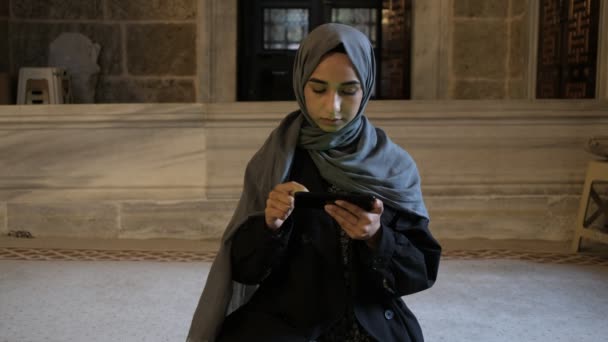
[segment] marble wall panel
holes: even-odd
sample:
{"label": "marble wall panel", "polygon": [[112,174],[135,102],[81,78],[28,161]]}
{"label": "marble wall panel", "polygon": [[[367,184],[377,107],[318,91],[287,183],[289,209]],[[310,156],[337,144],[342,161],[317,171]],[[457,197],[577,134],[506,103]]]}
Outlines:
{"label": "marble wall panel", "polygon": [[127,64],[129,75],[161,75],[194,76],[197,68],[196,53],[196,24],[133,24],[127,26]]}
{"label": "marble wall panel", "polygon": [[438,196],[427,196],[425,200],[431,217],[431,230],[437,237],[449,239],[467,239],[474,238],[540,240],[563,241],[572,239],[575,225],[579,198],[575,196],[546,196],[526,197],[522,196],[497,198],[444,197]]}
{"label": "marble wall panel", "polygon": [[[228,103],[224,104],[64,106],[44,109],[24,106],[0,107],[0,204],[7,203],[8,226],[33,226],[44,234],[75,236],[79,233],[124,238],[179,237],[195,239],[220,236],[239,196],[246,163],[294,103]],[[422,187],[432,219],[433,229],[439,238],[493,238],[566,240],[571,237],[587,162],[593,157],[582,150],[586,139],[607,130],[606,104],[601,102],[575,101],[514,102],[510,101],[465,101],[433,102],[391,101],[371,103],[368,109],[372,123],[386,130],[394,141],[409,151],[417,162],[423,181]],[[112,214],[108,208],[115,208],[118,228],[88,222],[110,222]],[[90,228],[79,231],[74,227],[80,224]]]}
{"label": "marble wall panel", "polygon": [[101,103],[191,103],[196,101],[196,96],[194,80],[174,79],[154,80],[146,79],[142,80],[138,79],[111,79],[102,77],[98,84],[96,95],[96,102]]}
{"label": "marble wall panel", "polygon": [[173,0],[169,1],[163,0],[132,0],[128,1],[120,0],[107,0],[108,12],[108,18],[112,20],[192,20],[196,19],[197,9],[197,4],[196,0]]}
{"label": "marble wall panel", "polygon": [[395,124],[384,127],[394,141],[408,150],[417,161],[425,183],[435,185],[466,185],[490,188],[498,184],[527,185],[531,188],[559,184],[564,185],[582,183],[587,162],[590,157],[583,149],[586,137],[601,133],[605,126],[589,124],[555,123],[538,126],[532,122],[507,121],[501,122],[493,122],[460,123],[447,121],[442,124],[429,122],[410,125]]}
{"label": "marble wall panel", "polygon": [[194,202],[160,203],[149,202],[133,203],[122,204],[120,238],[180,238],[193,239],[220,238],[235,208],[236,201],[198,201]]}
{"label": "marble wall panel", "polygon": [[7,205],[8,216],[7,225],[9,230],[28,231],[35,237],[57,237],[80,238],[118,238],[118,208],[114,204],[73,202],[71,203],[11,203]]}
{"label": "marble wall panel", "polygon": [[206,132],[207,144],[209,149],[207,153],[208,162],[207,167],[207,177],[208,195],[210,198],[219,197],[231,197],[238,196],[242,188],[244,174],[248,161],[261,146],[272,129],[270,126],[258,127],[241,127],[235,126],[208,128]]}
{"label": "marble wall panel", "polygon": [[6,203],[2,202],[0,202],[0,236],[5,236],[8,232],[8,228],[6,223],[7,219],[7,207]]}
{"label": "marble wall panel", "polygon": [[8,193],[13,201],[36,192],[57,189],[66,189],[68,194],[72,188],[87,191],[102,190],[108,194],[121,191],[123,200],[131,191],[135,194],[156,189],[157,192],[167,191],[173,193],[183,191],[191,195],[195,188],[202,197],[206,173],[205,158],[205,141],[201,130],[194,128],[139,128],[135,127],[103,129],[55,129],[0,132],[0,153],[2,157],[0,175],[0,188],[17,190]]}

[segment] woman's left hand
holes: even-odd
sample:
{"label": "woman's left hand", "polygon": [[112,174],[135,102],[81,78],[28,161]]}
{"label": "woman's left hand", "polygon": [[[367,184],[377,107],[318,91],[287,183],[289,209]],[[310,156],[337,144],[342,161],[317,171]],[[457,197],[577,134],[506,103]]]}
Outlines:
{"label": "woman's left hand", "polygon": [[367,242],[370,247],[375,247],[375,244],[381,232],[379,229],[381,225],[380,218],[383,211],[383,203],[380,199],[375,199],[372,210],[368,212],[361,208],[349,202],[339,200],[332,204],[325,205],[325,210],[340,226],[350,238],[357,240],[363,240]]}

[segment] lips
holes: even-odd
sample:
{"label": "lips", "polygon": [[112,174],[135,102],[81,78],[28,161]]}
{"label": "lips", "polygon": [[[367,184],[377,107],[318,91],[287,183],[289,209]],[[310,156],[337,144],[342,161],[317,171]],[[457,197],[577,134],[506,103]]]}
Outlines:
{"label": "lips", "polygon": [[320,119],[323,124],[330,125],[336,125],[341,123],[342,121],[342,119],[334,119],[322,118]]}

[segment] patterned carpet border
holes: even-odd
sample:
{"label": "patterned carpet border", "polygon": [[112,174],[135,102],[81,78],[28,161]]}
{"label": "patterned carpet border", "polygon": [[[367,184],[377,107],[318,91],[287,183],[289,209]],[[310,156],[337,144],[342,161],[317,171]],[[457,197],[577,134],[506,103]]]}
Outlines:
{"label": "patterned carpet border", "polygon": [[[127,250],[53,249],[31,248],[0,248],[0,260],[58,261],[138,261],[161,262],[212,262],[216,253],[215,251],[201,252],[175,251],[145,251]],[[579,254],[553,253],[538,253],[494,249],[490,250],[456,250],[443,252],[442,260],[487,260],[496,259],[519,260],[541,263],[560,264],[593,265],[608,266],[608,257]]]}

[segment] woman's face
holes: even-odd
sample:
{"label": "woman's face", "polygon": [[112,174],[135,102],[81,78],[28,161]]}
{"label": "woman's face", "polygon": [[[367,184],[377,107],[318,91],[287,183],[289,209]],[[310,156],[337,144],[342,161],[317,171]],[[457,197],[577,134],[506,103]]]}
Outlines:
{"label": "woman's face", "polygon": [[363,95],[361,84],[357,76],[353,65],[348,56],[343,53],[332,53],[323,57],[305,85],[304,92],[306,108],[310,117],[324,132],[335,132],[341,129],[355,117],[359,109]]}

